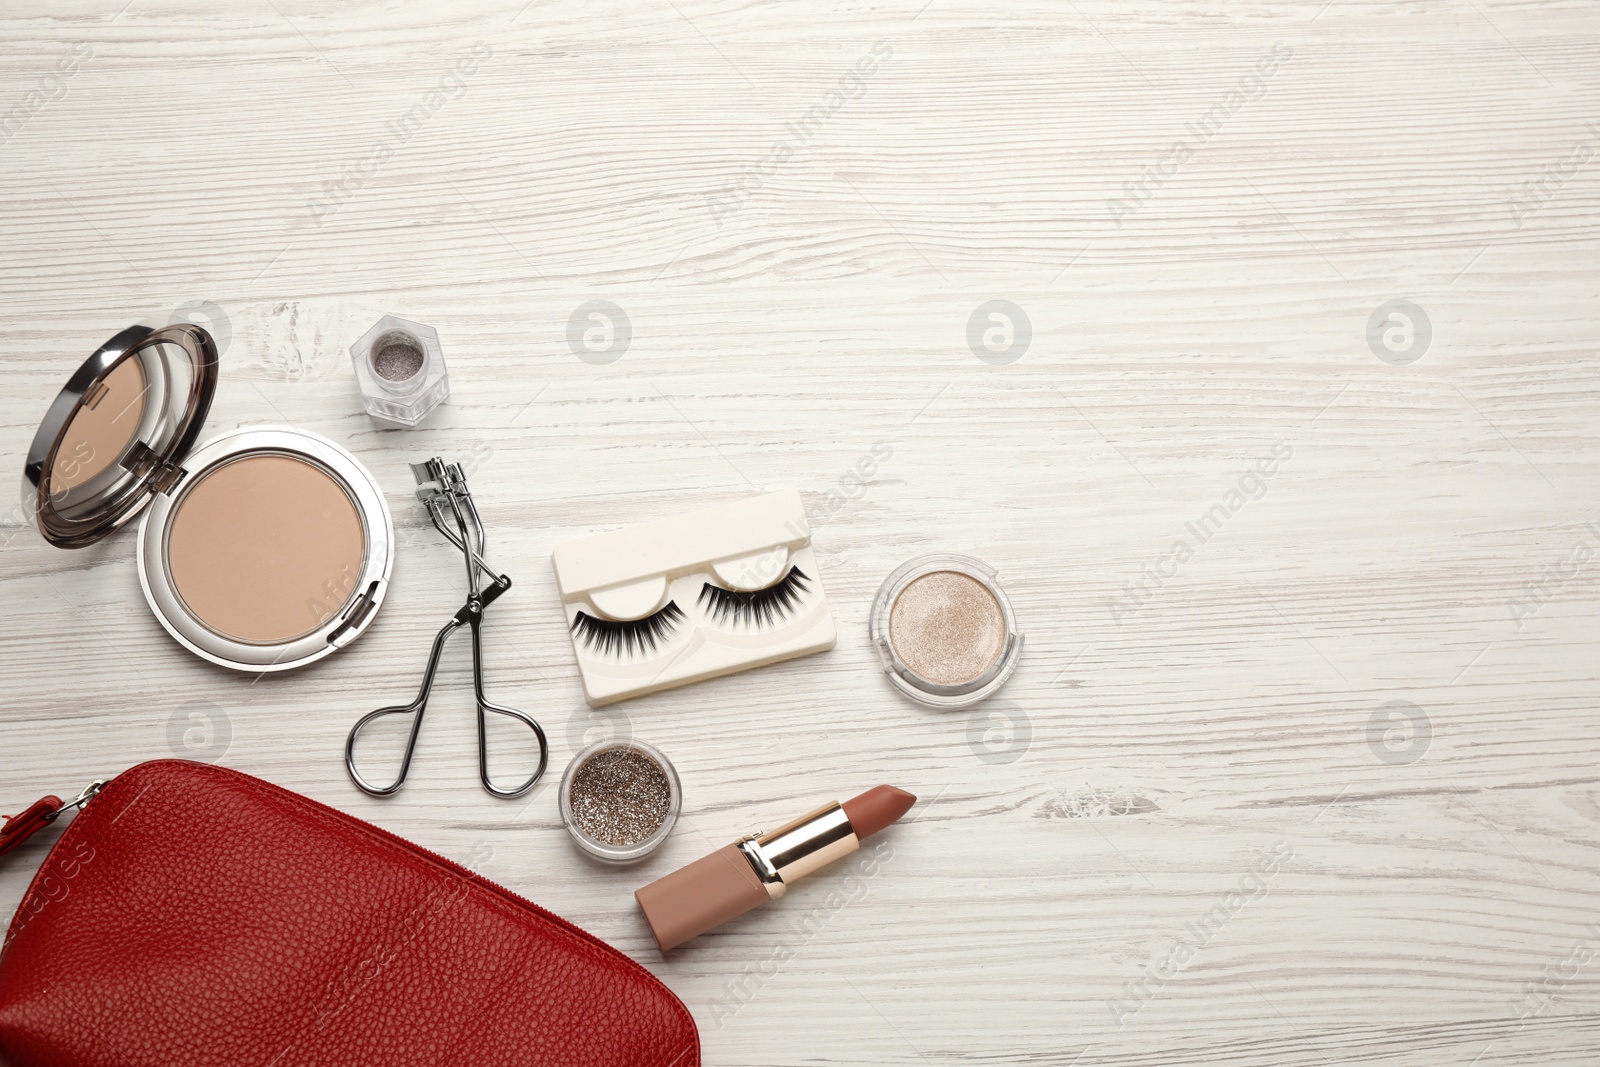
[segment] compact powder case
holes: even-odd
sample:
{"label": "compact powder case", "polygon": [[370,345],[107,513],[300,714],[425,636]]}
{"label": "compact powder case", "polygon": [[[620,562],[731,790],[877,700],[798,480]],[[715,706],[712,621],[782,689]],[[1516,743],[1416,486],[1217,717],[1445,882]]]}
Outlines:
{"label": "compact powder case", "polygon": [[1010,602],[991,567],[969,556],[938,553],[909,560],[884,580],[869,611],[871,640],[893,686],[926,706],[964,708],[987,698],[1006,682],[1019,660],[1023,644]]}
{"label": "compact powder case", "polygon": [[23,506],[51,545],[77,549],[100,540],[143,511],[137,560],[141,585],[153,612],[172,636],[196,655],[221,666],[255,673],[286,670],[313,662],[354,641],[369,625],[386,592],[394,557],[393,521],[375,480],[351,454],[319,435],[288,427],[244,427],[195,447],[219,379],[216,347],[208,331],[195,324],[130,326],[110,339],[77,370],[51,406],[29,449],[23,480]]}
{"label": "compact powder case", "polygon": [[656,748],[642,741],[608,739],[587,747],[572,759],[563,776],[558,797],[562,820],[577,845],[587,854],[609,863],[626,864],[640,860],[657,849],[671,833],[682,809],[681,785],[673,764]]}

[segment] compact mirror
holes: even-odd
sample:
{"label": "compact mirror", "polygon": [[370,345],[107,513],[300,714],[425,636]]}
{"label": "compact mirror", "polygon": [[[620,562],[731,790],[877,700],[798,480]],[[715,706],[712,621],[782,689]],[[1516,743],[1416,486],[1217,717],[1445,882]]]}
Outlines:
{"label": "compact mirror", "polygon": [[196,324],[130,326],[111,338],[81,365],[55,399],[35,436],[24,470],[23,505],[51,545],[76,549],[98,541],[141,513],[137,566],[141,587],[156,617],[175,640],[200,657],[221,666],[257,673],[288,670],[319,660],[355,640],[370,624],[387,590],[394,554],[393,524],[381,491],[367,469],[341,446],[309,431],[283,426],[241,428],[196,445],[218,382],[218,352],[210,333]]}
{"label": "compact mirror", "polygon": [[127,328],[106,342],[78,368],[51,406],[37,432],[27,458],[22,487],[23,506],[49,543],[73,549],[100,540],[138,513],[158,488],[162,472],[191,448],[207,414],[217,381],[217,351],[209,333],[197,325],[181,324],[157,329],[142,325]]}

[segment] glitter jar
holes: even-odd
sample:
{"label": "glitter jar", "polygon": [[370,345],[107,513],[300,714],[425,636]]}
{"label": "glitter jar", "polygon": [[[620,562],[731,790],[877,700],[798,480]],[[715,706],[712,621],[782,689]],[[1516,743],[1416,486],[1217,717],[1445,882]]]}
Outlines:
{"label": "glitter jar", "polygon": [[606,739],[584,749],[571,760],[560,783],[559,806],[562,820],[577,845],[588,854],[606,862],[621,864],[636,862],[656,850],[670,834],[680,814],[682,803],[680,780],[673,765],[657,748],[639,740]]}
{"label": "glitter jar", "polygon": [[397,426],[415,426],[449,396],[449,382],[437,331],[433,327],[387,314],[350,347],[350,351],[365,410],[374,419]]}
{"label": "glitter jar", "polygon": [[954,554],[933,554],[912,559],[894,570],[882,583],[869,612],[870,637],[891,683],[905,695],[926,705],[947,708],[964,708],[987,698],[1004,684],[1019,662],[1023,641],[1009,600],[992,568],[972,557]]}

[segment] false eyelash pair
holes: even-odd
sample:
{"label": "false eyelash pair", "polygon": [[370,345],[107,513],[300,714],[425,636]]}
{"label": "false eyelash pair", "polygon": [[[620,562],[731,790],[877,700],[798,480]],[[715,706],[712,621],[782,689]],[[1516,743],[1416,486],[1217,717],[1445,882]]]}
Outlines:
{"label": "false eyelash pair", "polygon": [[[766,628],[776,626],[794,611],[811,580],[797,567],[792,567],[779,581],[768,587],[751,591],[734,591],[708,582],[703,585],[697,603],[714,620],[722,625]],[[675,601],[669,601],[664,607],[644,618],[622,621],[599,618],[580,609],[570,625],[574,633],[590,651],[621,658],[653,653],[675,633],[685,614]]]}
{"label": "false eyelash pair", "polygon": [[[570,632],[585,700],[594,707],[824,651],[835,646],[836,631],[800,494],[790,489],[741,498],[623,528],[607,530],[554,545],[550,559]],[[750,574],[783,576],[765,589],[742,591]]]}

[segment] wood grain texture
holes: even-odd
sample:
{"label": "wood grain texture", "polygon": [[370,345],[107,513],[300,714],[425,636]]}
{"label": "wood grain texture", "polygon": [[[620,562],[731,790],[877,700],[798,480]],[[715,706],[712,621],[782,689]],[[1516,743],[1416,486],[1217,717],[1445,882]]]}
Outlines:
{"label": "wood grain texture", "polygon": [[[938,0],[788,4],[464,0],[445,5],[109,2],[0,13],[0,117],[84,42],[93,53],[0,143],[0,343],[11,400],[0,407],[0,445],[18,467],[41,412],[77,361],[126,321],[207,299],[224,310],[231,336],[210,429],[288,421],[347,443],[387,489],[403,541],[391,601],[357,646],[307,670],[258,682],[209,668],[166,638],[139,595],[131,531],[72,554],[50,549],[10,512],[0,562],[7,637],[0,665],[0,803],[7,810],[173,751],[216,757],[463,859],[493,849],[484,872],[587,927],[653,968],[696,1012],[710,1065],[1076,1064],[1080,1067],[1593,1064],[1600,1045],[1600,697],[1600,360],[1595,349],[1600,187],[1600,17],[1578,0],[1270,1],[1234,7]],[[785,486],[803,491],[842,638],[832,653],[587,713],[548,564],[552,544],[585,533]],[[517,582],[487,627],[492,695],[541,716],[554,741],[551,783],[583,737],[623,726],[669,753],[685,781],[686,815],[666,849],[627,873],[585,864],[560,829],[552,788],[506,805],[477,789],[465,648],[449,654],[411,784],[386,803],[358,794],[338,761],[349,724],[414,685],[432,631],[459,601],[459,564],[412,503],[406,461],[470,455],[495,562]],[[661,961],[630,903],[633,888],[743,833],[883,780],[924,796],[871,875],[839,871]],[[1029,637],[1021,668],[997,699],[970,714],[930,712],[895,698],[866,644],[866,611],[878,583],[900,560],[927,550],[970,551],[999,568]],[[443,336],[454,394],[422,428],[382,431],[361,415],[345,348],[386,311],[434,324]],[[1368,315],[1396,298],[1424,309],[1433,335],[1421,360],[1396,367],[1368,349]],[[621,360],[598,366],[574,356],[567,318],[592,298],[624,307],[634,336]],[[967,346],[968,317],[995,298],[1025,309],[1033,340],[1015,362],[991,366]],[[0,907],[10,913],[48,844],[36,841],[0,869]],[[1240,505],[1180,562],[1187,526],[1238,489]],[[428,94],[474,47],[489,53],[430,111]],[[1419,708],[1429,734],[1372,721],[1391,700]],[[877,446],[892,453],[861,484],[851,472]]]}

